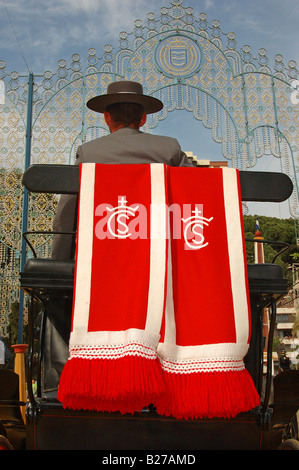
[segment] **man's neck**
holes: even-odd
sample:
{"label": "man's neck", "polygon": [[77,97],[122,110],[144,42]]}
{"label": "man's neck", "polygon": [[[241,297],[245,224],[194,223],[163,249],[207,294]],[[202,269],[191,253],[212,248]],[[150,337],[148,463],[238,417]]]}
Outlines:
{"label": "man's neck", "polygon": [[139,128],[133,125],[126,126],[122,124],[118,124],[120,125],[110,126],[109,130],[110,128],[110,133],[112,133],[120,129],[127,127],[137,130],[139,129]]}

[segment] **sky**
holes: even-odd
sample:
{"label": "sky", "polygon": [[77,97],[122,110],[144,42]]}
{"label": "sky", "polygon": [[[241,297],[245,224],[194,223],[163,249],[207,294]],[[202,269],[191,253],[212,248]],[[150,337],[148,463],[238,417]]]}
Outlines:
{"label": "sky", "polygon": [[[58,61],[63,58],[70,64],[73,53],[79,53],[83,61],[90,48],[96,48],[99,57],[106,44],[110,44],[117,49],[120,31],[132,32],[134,28],[134,20],[139,19],[146,20],[147,13],[152,12],[159,16],[161,7],[170,7],[170,0],[94,0],[0,0],[0,27],[1,31],[0,60],[6,61],[6,71],[9,73],[15,70],[20,74],[28,74],[29,70],[36,74],[42,74],[47,70],[56,70]],[[219,20],[223,33],[235,32],[238,51],[245,45],[250,45],[253,55],[257,54],[260,48],[266,48],[270,67],[274,64],[274,55],[279,54],[283,55],[285,64],[294,59],[299,65],[299,0],[197,0],[182,0],[182,7],[192,7],[196,16],[201,12],[206,13],[209,24],[215,19]],[[212,141],[209,131],[197,123],[188,112],[182,117],[181,110],[168,115],[167,119],[159,124],[156,132],[177,137],[185,151],[191,151],[200,158],[214,160],[223,159],[218,145]],[[257,169],[264,169],[268,171],[280,171],[280,161],[270,157],[263,157]],[[287,203],[276,204],[271,214],[276,217],[287,217]]]}

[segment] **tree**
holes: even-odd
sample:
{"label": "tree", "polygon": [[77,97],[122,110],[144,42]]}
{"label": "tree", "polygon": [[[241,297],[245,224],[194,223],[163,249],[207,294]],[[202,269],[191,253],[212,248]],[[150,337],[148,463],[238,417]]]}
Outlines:
{"label": "tree", "polygon": [[[295,263],[299,258],[299,247],[298,247],[293,219],[280,219],[273,217],[250,215],[243,215],[245,238],[248,239],[254,239],[256,230],[256,219],[259,218],[259,224],[261,233],[265,240],[269,240],[273,242],[282,242],[290,245],[287,251],[280,255],[276,262],[286,268],[291,264]],[[283,249],[283,246],[279,246],[274,244],[264,244],[265,262],[271,262],[276,254]],[[246,242],[247,260],[249,264],[254,262],[254,243]]]}

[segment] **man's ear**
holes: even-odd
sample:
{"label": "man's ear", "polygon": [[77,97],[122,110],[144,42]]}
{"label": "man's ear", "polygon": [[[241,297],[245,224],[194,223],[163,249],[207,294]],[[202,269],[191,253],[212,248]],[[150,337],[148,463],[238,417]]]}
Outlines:
{"label": "man's ear", "polygon": [[140,127],[142,127],[146,122],[147,118],[147,114],[145,113],[144,113],[141,119],[140,123]]}
{"label": "man's ear", "polygon": [[104,117],[105,121],[108,126],[109,128],[111,124],[111,118],[110,113],[109,113],[106,111],[104,111]]}

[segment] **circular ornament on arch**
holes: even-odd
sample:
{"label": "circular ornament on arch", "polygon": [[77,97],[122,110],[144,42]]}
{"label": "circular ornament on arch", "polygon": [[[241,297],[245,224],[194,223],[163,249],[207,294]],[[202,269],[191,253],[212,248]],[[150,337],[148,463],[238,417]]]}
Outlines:
{"label": "circular ornament on arch", "polygon": [[155,49],[154,54],[156,64],[158,69],[165,75],[172,78],[175,77],[188,77],[193,75],[198,72],[201,66],[203,55],[200,47],[197,42],[186,36],[177,35],[173,36],[169,36],[159,42]]}

